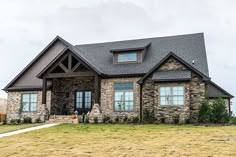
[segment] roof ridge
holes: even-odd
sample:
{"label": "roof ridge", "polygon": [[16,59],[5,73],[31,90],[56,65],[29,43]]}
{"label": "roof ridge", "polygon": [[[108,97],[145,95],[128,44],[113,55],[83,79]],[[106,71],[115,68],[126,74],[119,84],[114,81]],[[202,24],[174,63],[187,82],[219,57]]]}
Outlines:
{"label": "roof ridge", "polygon": [[92,43],[73,45],[75,46],[79,46],[94,45],[102,44],[111,43],[123,42],[134,41],[148,40],[163,38],[178,37],[186,36],[195,35],[204,35],[204,33],[202,32],[198,32],[200,33],[192,33],[188,34],[174,35],[169,36],[153,37],[147,37],[143,38],[131,39],[123,40],[119,40],[104,42],[98,42]]}

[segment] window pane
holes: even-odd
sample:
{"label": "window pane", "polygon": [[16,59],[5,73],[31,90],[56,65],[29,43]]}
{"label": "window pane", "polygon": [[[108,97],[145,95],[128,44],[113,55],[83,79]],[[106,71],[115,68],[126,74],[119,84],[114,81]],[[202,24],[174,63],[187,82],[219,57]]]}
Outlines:
{"label": "window pane", "polygon": [[91,92],[85,92],[85,97],[91,97]]}
{"label": "window pane", "polygon": [[114,89],[117,90],[133,90],[133,83],[115,83],[114,85]]}
{"label": "window pane", "polygon": [[30,94],[23,94],[22,97],[22,102],[30,102]]}
{"label": "window pane", "polygon": [[114,107],[115,111],[133,111],[134,106],[132,105],[134,105],[133,100],[134,100],[133,96],[134,98],[133,91],[133,83],[115,83],[114,88],[115,88],[114,103]]}
{"label": "window pane", "polygon": [[91,108],[91,102],[85,102],[85,108]]}
{"label": "window pane", "polygon": [[122,54],[118,54],[118,62],[122,62],[133,61],[137,61],[137,53],[124,53]]}
{"label": "window pane", "polygon": [[31,103],[30,109],[33,113],[34,112],[38,109],[36,109],[37,103]]}
{"label": "window pane", "polygon": [[120,92],[115,92],[115,101],[123,101],[123,100],[124,94],[123,96],[124,92],[122,92],[118,91]]}
{"label": "window pane", "polygon": [[22,111],[25,112],[36,111],[37,109],[37,94],[22,94]]}
{"label": "window pane", "polygon": [[125,92],[125,101],[133,101],[133,92]]}
{"label": "window pane", "polygon": [[31,102],[37,102],[37,94],[31,94],[30,97]]}
{"label": "window pane", "polygon": [[133,111],[133,101],[128,101],[126,102],[125,103],[125,111]]}
{"label": "window pane", "polygon": [[122,109],[122,104],[119,102],[115,102],[115,106],[114,107],[115,111],[121,111]]}
{"label": "window pane", "polygon": [[27,102],[23,103],[22,104],[22,111],[25,112],[29,111],[29,103]]}
{"label": "window pane", "polygon": [[160,87],[160,104],[163,105],[184,105],[184,86],[173,86],[169,87]]}
{"label": "window pane", "polygon": [[77,102],[76,104],[76,108],[82,108],[82,100],[81,102]]}
{"label": "window pane", "polygon": [[178,105],[178,96],[174,96],[173,99],[173,105]]}
{"label": "window pane", "polygon": [[115,111],[124,111],[124,102],[115,102]]}
{"label": "window pane", "polygon": [[82,97],[83,92],[76,92],[76,97],[78,98]]}

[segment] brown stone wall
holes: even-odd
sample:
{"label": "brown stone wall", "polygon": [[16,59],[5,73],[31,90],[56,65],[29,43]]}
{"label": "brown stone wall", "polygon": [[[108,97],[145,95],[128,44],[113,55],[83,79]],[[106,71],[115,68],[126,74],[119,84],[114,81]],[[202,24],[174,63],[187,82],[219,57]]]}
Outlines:
{"label": "brown stone wall", "polygon": [[[110,79],[102,79],[101,82],[101,107],[103,115],[110,116],[113,120],[117,117],[123,118],[126,116],[129,118],[139,116],[140,106],[140,87],[138,83],[137,85],[137,81],[141,78],[114,78]],[[134,111],[132,112],[115,112],[114,109],[114,83],[122,83],[125,82],[133,82],[134,86]]]}
{"label": "brown stone wall", "polygon": [[[205,84],[200,76],[199,76],[193,72],[192,73],[192,78],[190,81],[180,82],[155,82],[151,80],[152,75],[151,77],[150,75],[144,83],[143,88],[142,98],[143,104],[143,111],[146,109],[150,111],[154,111],[157,120],[163,119],[164,118],[166,123],[173,123],[173,119],[177,116],[179,116],[180,123],[185,123],[189,118],[190,122],[197,122],[198,115],[199,109],[200,106],[205,97]],[[159,96],[159,92],[160,86],[167,86],[165,85],[170,86],[179,85],[183,85],[185,88],[185,98],[184,105],[180,106],[165,105],[161,106],[160,103]],[[179,62],[173,58],[169,58],[159,69],[155,70],[158,71],[181,70],[187,69],[187,67],[186,67]]]}
{"label": "brown stone wall", "polygon": [[66,110],[69,112],[66,114],[73,114],[75,110],[74,106],[75,104],[75,98],[76,90],[91,90],[92,92],[92,101],[93,103],[95,98],[94,81],[94,77],[82,77],[76,78],[78,77],[72,77],[74,78],[69,78],[53,79],[52,99],[51,112],[51,114],[61,115],[62,114],[63,106],[64,104],[66,106]]}
{"label": "brown stone wall", "polygon": [[[42,122],[43,121],[46,119],[44,119],[45,115],[45,107],[46,106],[42,105],[42,92],[40,91],[26,91],[22,92],[18,91],[20,92],[8,92],[7,110],[7,119],[8,123],[11,119],[22,119],[24,116],[31,117],[33,122],[36,120],[34,119],[40,118]],[[35,112],[21,112],[21,95],[27,93],[36,93],[37,95],[37,111]],[[51,102],[51,91],[47,91],[47,107],[50,108]]]}
{"label": "brown stone wall", "polygon": [[156,70],[158,71],[163,71],[178,70],[184,70],[188,68],[186,67],[179,62],[175,59],[172,57],[170,58],[166,61],[163,63],[164,64],[160,66],[162,67],[158,67],[160,68]]}
{"label": "brown stone wall", "polygon": [[202,103],[206,97],[206,85],[202,78],[196,74],[192,72],[192,78],[190,82],[190,120],[193,124],[194,123],[198,122],[198,117],[200,106],[201,108]]}
{"label": "brown stone wall", "polygon": [[[190,85],[188,82],[174,83],[159,83],[148,80],[145,83],[143,86],[143,114],[145,110],[148,110],[150,112],[154,111],[155,116],[159,122],[163,118],[164,118],[166,123],[173,123],[173,118],[179,115],[180,123],[185,123],[186,119],[189,119],[190,115],[190,99],[189,95],[190,91]],[[177,106],[175,105],[160,105],[160,100],[159,95],[160,97],[160,92],[159,90],[161,86],[177,86],[179,85],[183,85],[185,89],[184,105]]]}

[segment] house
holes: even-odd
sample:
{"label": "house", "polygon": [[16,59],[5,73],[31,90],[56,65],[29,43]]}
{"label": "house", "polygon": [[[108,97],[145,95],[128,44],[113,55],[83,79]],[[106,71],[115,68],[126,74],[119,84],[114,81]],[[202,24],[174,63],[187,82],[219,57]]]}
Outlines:
{"label": "house", "polygon": [[113,119],[116,117],[138,117],[142,119],[144,112],[152,112],[157,119],[165,119],[167,123],[173,121],[174,117],[179,116],[181,122],[189,120],[193,123],[197,122],[199,109],[204,99],[214,100],[216,98],[221,97],[225,100],[225,104],[228,112],[230,113],[230,99],[234,97],[225,90],[212,81],[209,75],[208,66],[203,33],[132,40],[102,43],[79,45],[73,45],[58,36],[35,58],[3,89],[8,93],[7,120],[14,119],[24,116],[30,116],[34,121],[37,117],[46,120],[49,115],[72,115],[76,110],[79,114],[88,113],[95,103],[99,105],[103,116],[109,116]]}
{"label": "house", "polygon": [[0,114],[2,112],[6,112],[7,101],[8,100],[4,98],[0,98]]}

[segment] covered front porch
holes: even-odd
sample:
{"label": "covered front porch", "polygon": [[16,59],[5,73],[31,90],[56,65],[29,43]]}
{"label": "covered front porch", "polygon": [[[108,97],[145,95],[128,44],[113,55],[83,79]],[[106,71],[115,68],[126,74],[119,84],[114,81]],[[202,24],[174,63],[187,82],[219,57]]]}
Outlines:
{"label": "covered front porch", "polygon": [[[71,50],[67,50],[45,68],[39,75],[43,80],[42,98],[42,102],[45,106],[45,108],[48,112],[47,115],[69,115],[74,114],[76,110],[79,115],[85,114],[91,111],[93,105],[100,102],[99,95],[100,97],[100,76],[89,66],[85,63],[77,56],[70,51]],[[47,100],[47,91],[51,90],[51,105],[49,106],[46,104]]]}

